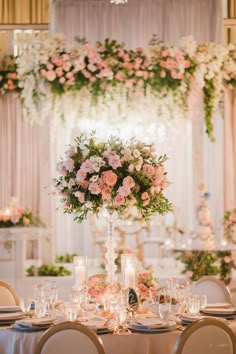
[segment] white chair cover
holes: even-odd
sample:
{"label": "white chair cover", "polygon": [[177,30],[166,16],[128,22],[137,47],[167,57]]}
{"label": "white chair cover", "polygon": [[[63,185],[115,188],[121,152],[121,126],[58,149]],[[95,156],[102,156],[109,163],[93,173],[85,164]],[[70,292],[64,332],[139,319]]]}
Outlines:
{"label": "white chair cover", "polygon": [[207,296],[207,302],[210,303],[224,303],[222,302],[232,303],[231,295],[229,290],[227,286],[224,283],[212,276],[205,276],[200,279],[196,282],[193,290],[195,294],[206,294]]}

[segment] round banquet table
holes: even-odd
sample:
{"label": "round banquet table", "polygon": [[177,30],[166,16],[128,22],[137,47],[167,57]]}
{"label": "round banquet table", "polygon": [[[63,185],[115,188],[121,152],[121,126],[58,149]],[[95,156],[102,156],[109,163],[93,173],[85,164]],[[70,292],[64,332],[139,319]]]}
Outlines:
{"label": "round banquet table", "polygon": [[[120,335],[108,334],[100,335],[104,344],[106,354],[173,354],[174,345],[181,332],[180,330],[173,330],[173,331],[149,334],[145,333],[133,333],[129,335],[122,334]],[[0,354],[33,354],[36,346],[43,332],[20,332],[9,328],[11,327],[0,327]],[[236,338],[236,320],[230,320],[229,325],[234,332]]]}

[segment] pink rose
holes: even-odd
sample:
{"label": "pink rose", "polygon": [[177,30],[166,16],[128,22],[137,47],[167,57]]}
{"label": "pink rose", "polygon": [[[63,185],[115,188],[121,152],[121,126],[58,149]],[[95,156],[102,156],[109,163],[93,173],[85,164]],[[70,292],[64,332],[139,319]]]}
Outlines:
{"label": "pink rose", "polygon": [[167,77],[166,76],[166,73],[163,69],[160,73],[160,77],[163,78]]}
{"label": "pink rose", "polygon": [[132,177],[130,176],[128,176],[124,178],[123,181],[123,186],[130,188],[134,187],[135,185],[135,183]]}
{"label": "pink rose", "polygon": [[105,200],[109,200],[107,201],[111,200],[111,189],[108,187],[106,187],[102,189],[102,199]]}
{"label": "pink rose", "polygon": [[27,226],[30,224],[30,220],[26,217],[23,217],[23,224]]}
{"label": "pink rose", "polygon": [[111,154],[110,155],[108,161],[109,165],[114,169],[118,169],[117,168],[122,166],[121,163],[120,158],[117,154],[113,153]]}
{"label": "pink rose", "polygon": [[83,170],[88,173],[90,173],[94,172],[94,170],[92,166],[92,164],[90,160],[86,160],[86,161],[82,163],[81,168]]}
{"label": "pink rose", "polygon": [[47,73],[45,69],[41,69],[40,72],[41,76],[46,77],[46,73]]}
{"label": "pink rose", "polygon": [[225,263],[230,263],[231,261],[231,257],[230,256],[226,256],[223,258]]}
{"label": "pink rose", "polygon": [[49,71],[47,71],[46,74],[46,79],[49,81],[54,81],[56,77],[56,75],[55,71],[51,70]]}
{"label": "pink rose", "polygon": [[114,202],[116,206],[118,206],[124,203],[125,202],[125,198],[122,196],[118,194],[115,198]]}
{"label": "pink rose", "polygon": [[73,73],[71,72],[67,72],[66,77],[67,79],[71,79],[73,77]]}
{"label": "pink rose", "polygon": [[86,70],[82,70],[82,72],[84,76],[84,77],[89,79],[91,77],[91,73],[90,72]]}
{"label": "pink rose", "polygon": [[104,183],[109,186],[112,187],[116,184],[117,180],[117,175],[111,170],[107,170],[109,171],[104,171],[102,174],[102,179],[103,183]]}
{"label": "pink rose", "polygon": [[98,183],[92,183],[89,185],[89,189],[91,193],[92,194],[93,194],[97,195],[101,193],[101,188]]}
{"label": "pink rose", "polygon": [[155,174],[155,170],[154,166],[148,164],[144,164],[143,167],[143,174],[149,178],[152,178]]}
{"label": "pink rose", "polygon": [[149,197],[149,196],[147,192],[143,192],[141,196],[141,199],[144,200],[148,199]]}
{"label": "pink rose", "polygon": [[54,66],[52,63],[48,62],[47,61],[46,66],[48,70],[48,71],[52,71],[52,70]]}
{"label": "pink rose", "polygon": [[161,54],[163,58],[164,57],[167,57],[168,55],[168,51],[166,50],[162,50]]}
{"label": "pink rose", "polygon": [[97,81],[96,77],[92,76],[92,78],[91,76],[89,80],[91,80],[89,81],[93,83]]}
{"label": "pink rose", "polygon": [[119,186],[118,192],[121,196],[126,197],[131,193],[131,191],[129,187],[125,186],[121,186],[120,188]]}
{"label": "pink rose", "polygon": [[65,78],[64,77],[60,77],[59,82],[59,83],[64,84],[65,80]]}
{"label": "pink rose", "polygon": [[143,284],[138,284],[138,289],[139,297],[140,295],[141,299],[144,299],[148,297],[149,293],[149,289]]}
{"label": "pink rose", "polygon": [[60,77],[63,75],[63,71],[59,66],[58,69],[57,67],[55,71],[57,76]]}

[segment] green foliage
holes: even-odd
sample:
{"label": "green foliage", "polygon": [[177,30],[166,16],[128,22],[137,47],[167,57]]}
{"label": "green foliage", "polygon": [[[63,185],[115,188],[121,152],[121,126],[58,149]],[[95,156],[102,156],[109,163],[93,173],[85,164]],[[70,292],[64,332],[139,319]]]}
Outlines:
{"label": "green foliage", "polygon": [[173,251],[176,255],[176,260],[180,261],[184,264],[184,268],[182,274],[189,275],[192,281],[196,281],[202,277],[207,275],[214,276],[218,276],[225,284],[229,284],[231,280],[232,274],[232,269],[236,269],[236,264],[232,257],[231,251],[200,251],[194,250],[192,251]]}
{"label": "green foliage", "polygon": [[78,254],[76,253],[71,254],[67,253],[63,255],[56,255],[55,260],[56,263],[73,263],[73,258],[74,256],[78,256]]}
{"label": "green foliage", "polygon": [[43,264],[38,268],[33,265],[26,269],[27,276],[67,276],[71,275],[71,271],[62,266],[58,266]]}

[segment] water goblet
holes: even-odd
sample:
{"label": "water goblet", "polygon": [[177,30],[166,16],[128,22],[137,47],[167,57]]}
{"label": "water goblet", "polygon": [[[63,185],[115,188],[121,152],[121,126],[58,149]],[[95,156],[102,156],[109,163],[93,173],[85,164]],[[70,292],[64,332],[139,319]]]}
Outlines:
{"label": "water goblet", "polygon": [[35,301],[35,314],[37,318],[42,318],[46,316],[48,304],[44,301],[45,300],[39,299]]}
{"label": "water goblet", "polygon": [[159,314],[162,320],[168,323],[169,321],[169,320],[171,313],[171,307],[170,303],[166,302],[164,303],[159,303]]}
{"label": "water goblet", "polygon": [[32,299],[28,298],[20,298],[20,307],[22,311],[26,316],[27,317],[28,317],[31,309]]}
{"label": "water goblet", "polygon": [[73,321],[77,319],[79,307],[79,304],[78,303],[70,302],[66,302],[65,304],[65,308],[66,316],[69,321]]}
{"label": "water goblet", "polygon": [[189,299],[188,304],[188,309],[191,315],[197,315],[199,313],[200,309],[200,301],[197,297],[193,297]]}

